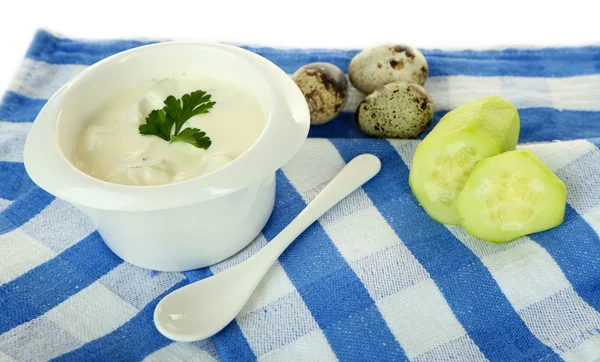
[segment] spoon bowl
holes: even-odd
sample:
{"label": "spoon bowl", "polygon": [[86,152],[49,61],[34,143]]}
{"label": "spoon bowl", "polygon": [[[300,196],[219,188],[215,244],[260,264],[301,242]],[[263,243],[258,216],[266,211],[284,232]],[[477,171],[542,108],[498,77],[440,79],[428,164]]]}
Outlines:
{"label": "spoon bowl", "polygon": [[264,275],[266,270],[260,276],[254,269],[256,262],[240,264],[221,273],[178,289],[162,299],[155,309],[154,318],[155,324],[160,333],[173,340],[184,342],[190,342],[207,338],[215,334],[225,327],[241,310]]}

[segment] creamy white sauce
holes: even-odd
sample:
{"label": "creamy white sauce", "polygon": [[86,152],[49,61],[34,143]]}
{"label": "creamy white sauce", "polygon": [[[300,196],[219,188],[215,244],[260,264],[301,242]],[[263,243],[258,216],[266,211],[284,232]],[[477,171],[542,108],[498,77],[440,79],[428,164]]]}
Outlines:
{"label": "creamy white sauce", "polygon": [[[251,92],[243,88],[211,78],[185,75],[156,81],[149,81],[121,92],[100,107],[84,122],[75,146],[74,155],[75,166],[84,172],[96,178],[114,183],[130,185],[155,185],[175,182],[203,175],[222,167],[241,155],[257,140],[264,128],[264,115],[258,100]],[[141,135],[138,128],[152,110],[163,108],[165,99],[170,95],[180,98],[185,94],[201,89],[210,93],[215,104],[208,113],[195,116],[189,119],[182,128],[192,127],[199,128],[211,138],[212,144],[207,150],[197,148],[185,142],[169,142],[152,135]]]}

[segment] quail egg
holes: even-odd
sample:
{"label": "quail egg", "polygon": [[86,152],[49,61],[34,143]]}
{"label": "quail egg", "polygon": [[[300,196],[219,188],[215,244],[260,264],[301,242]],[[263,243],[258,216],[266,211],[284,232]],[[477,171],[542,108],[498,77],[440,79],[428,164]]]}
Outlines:
{"label": "quail egg", "polygon": [[430,96],[422,86],[404,81],[398,81],[385,85],[369,95],[360,103],[356,115],[357,122],[361,130],[370,136],[386,138],[414,138],[424,131],[430,123],[434,114],[433,102]]}
{"label": "quail egg", "polygon": [[318,125],[326,123],[334,119],[343,109],[347,99],[348,93],[348,81],[343,71],[333,64],[320,62],[305,65],[299,69],[293,74],[292,78],[301,90],[305,97],[309,107],[311,119],[311,124]]}
{"label": "quail egg", "polygon": [[368,94],[388,83],[400,80],[421,85],[424,85],[428,76],[428,64],[423,54],[417,49],[403,45],[383,45],[362,51],[353,58],[349,66],[349,78],[354,87],[363,93]]}

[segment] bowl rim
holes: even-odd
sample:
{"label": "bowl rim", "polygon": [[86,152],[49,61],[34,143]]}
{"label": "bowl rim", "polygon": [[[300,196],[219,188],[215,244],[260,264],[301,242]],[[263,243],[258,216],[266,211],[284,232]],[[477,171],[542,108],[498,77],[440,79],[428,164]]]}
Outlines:
{"label": "bowl rim", "polygon": [[[250,186],[269,176],[286,163],[299,149],[307,138],[310,121],[310,115],[304,96],[289,76],[274,64],[260,55],[236,46],[212,42],[188,41],[170,41],[141,46],[124,51],[103,59],[80,72],[50,97],[36,118],[26,139],[24,153],[25,169],[33,181],[41,188],[57,197],[80,206],[94,209],[128,211],[148,211],[180,207],[216,198]],[[259,72],[265,82],[271,104],[269,109],[265,111],[265,127],[256,142],[246,151],[227,165],[208,174],[168,184],[143,186],[116,184],[97,179],[78,169],[63,153],[58,141],[58,126],[60,110],[69,101],[68,94],[81,84],[93,73],[111,71],[123,59],[135,56],[147,56],[153,51],[167,51],[172,47],[200,47],[232,54],[242,62],[247,62]],[[54,137],[47,137],[50,132]]]}

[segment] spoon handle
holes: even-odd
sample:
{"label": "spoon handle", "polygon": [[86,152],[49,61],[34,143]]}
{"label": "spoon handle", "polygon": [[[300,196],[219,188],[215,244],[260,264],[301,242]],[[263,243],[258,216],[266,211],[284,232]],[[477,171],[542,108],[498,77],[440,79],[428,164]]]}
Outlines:
{"label": "spoon handle", "polygon": [[362,154],[351,160],[327,185],[291,223],[255,255],[256,259],[261,259],[260,264],[264,266],[267,270],[271,265],[296,238],[327,211],[355,190],[368,181],[378,173],[381,167],[381,162],[377,157],[371,154]]}

